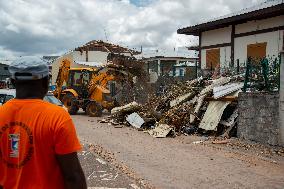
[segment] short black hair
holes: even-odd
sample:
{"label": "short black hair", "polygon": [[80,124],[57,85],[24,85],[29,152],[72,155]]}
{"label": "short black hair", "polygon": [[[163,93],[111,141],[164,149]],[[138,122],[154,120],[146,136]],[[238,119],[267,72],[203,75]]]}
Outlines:
{"label": "short black hair", "polygon": [[36,87],[36,86],[44,84],[44,85],[47,84],[48,86],[49,78],[50,77],[43,77],[45,78],[34,80],[18,80],[16,79],[14,80],[16,85],[15,87],[23,87],[32,86]]}
{"label": "short black hair", "polygon": [[12,79],[12,82],[14,86],[16,89],[16,93],[18,97],[22,95],[20,94],[25,94],[28,96],[39,96],[43,98],[46,94],[48,92],[49,84],[49,78],[48,76],[41,79],[35,80],[18,80]]}

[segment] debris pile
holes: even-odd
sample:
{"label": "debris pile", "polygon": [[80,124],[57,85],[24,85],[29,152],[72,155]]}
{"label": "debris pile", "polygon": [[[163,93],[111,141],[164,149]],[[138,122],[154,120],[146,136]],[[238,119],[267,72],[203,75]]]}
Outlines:
{"label": "debris pile", "polygon": [[128,125],[140,130],[144,130],[154,137],[160,138],[168,136],[173,136],[183,134],[187,135],[196,133],[220,135],[229,138],[234,130],[236,123],[236,118],[238,117],[237,104],[238,93],[240,92],[243,87],[243,79],[239,76],[235,76],[233,77],[223,77],[213,80],[209,80],[201,77],[192,81],[181,82],[168,86],[164,93],[150,97],[147,103],[143,105],[133,102],[124,106],[112,109],[110,117],[102,121],[110,123],[114,125]]}

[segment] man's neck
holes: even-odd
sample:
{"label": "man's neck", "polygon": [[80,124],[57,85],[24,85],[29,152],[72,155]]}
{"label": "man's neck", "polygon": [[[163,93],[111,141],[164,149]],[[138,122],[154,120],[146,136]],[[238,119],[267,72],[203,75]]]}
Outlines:
{"label": "man's neck", "polygon": [[25,91],[17,91],[16,89],[16,99],[43,99],[43,95],[33,91],[34,92],[27,91],[23,92]]}

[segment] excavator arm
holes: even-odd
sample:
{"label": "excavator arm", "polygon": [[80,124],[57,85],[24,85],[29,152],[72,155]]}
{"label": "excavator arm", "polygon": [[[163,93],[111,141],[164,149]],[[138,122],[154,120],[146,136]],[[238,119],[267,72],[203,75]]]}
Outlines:
{"label": "excavator arm", "polygon": [[116,78],[112,75],[108,75],[107,72],[102,71],[104,72],[94,73],[93,72],[88,88],[89,90],[89,94],[92,94],[98,86],[105,88],[107,87],[108,80],[109,81],[110,81]]}
{"label": "excavator arm", "polygon": [[88,88],[89,88],[89,94],[93,94],[91,93],[99,86],[105,89],[107,88],[107,85],[109,81],[113,81],[122,76],[125,77],[128,75],[125,71],[123,71],[118,68],[106,67],[97,72],[93,72]]}
{"label": "excavator arm", "polygon": [[71,63],[68,59],[64,59],[61,63],[58,74],[56,81],[56,88],[54,92],[54,94],[59,100],[60,98],[60,96],[62,92],[62,89],[64,82],[67,83],[70,67]]}

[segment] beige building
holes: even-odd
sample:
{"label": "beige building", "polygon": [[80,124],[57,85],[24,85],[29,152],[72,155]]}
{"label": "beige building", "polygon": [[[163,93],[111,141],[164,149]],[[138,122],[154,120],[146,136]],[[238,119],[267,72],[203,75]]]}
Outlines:
{"label": "beige building", "polygon": [[144,58],[143,60],[145,63],[145,68],[148,72],[150,77],[150,83],[155,83],[158,79],[159,77],[163,77],[165,76],[170,77],[174,77],[182,79],[191,79],[196,78],[198,63],[198,59],[196,58],[178,57],[156,56],[154,57]]}
{"label": "beige building", "polygon": [[177,30],[178,34],[183,34],[197,36],[199,37],[199,45],[197,49],[199,50],[199,61],[200,59],[202,69],[213,69],[217,66],[224,68],[242,66],[246,66],[247,57],[261,58],[266,57],[277,57],[283,48],[284,38],[283,40],[284,32],[284,0],[270,0],[250,8],[245,9],[207,22]]}

